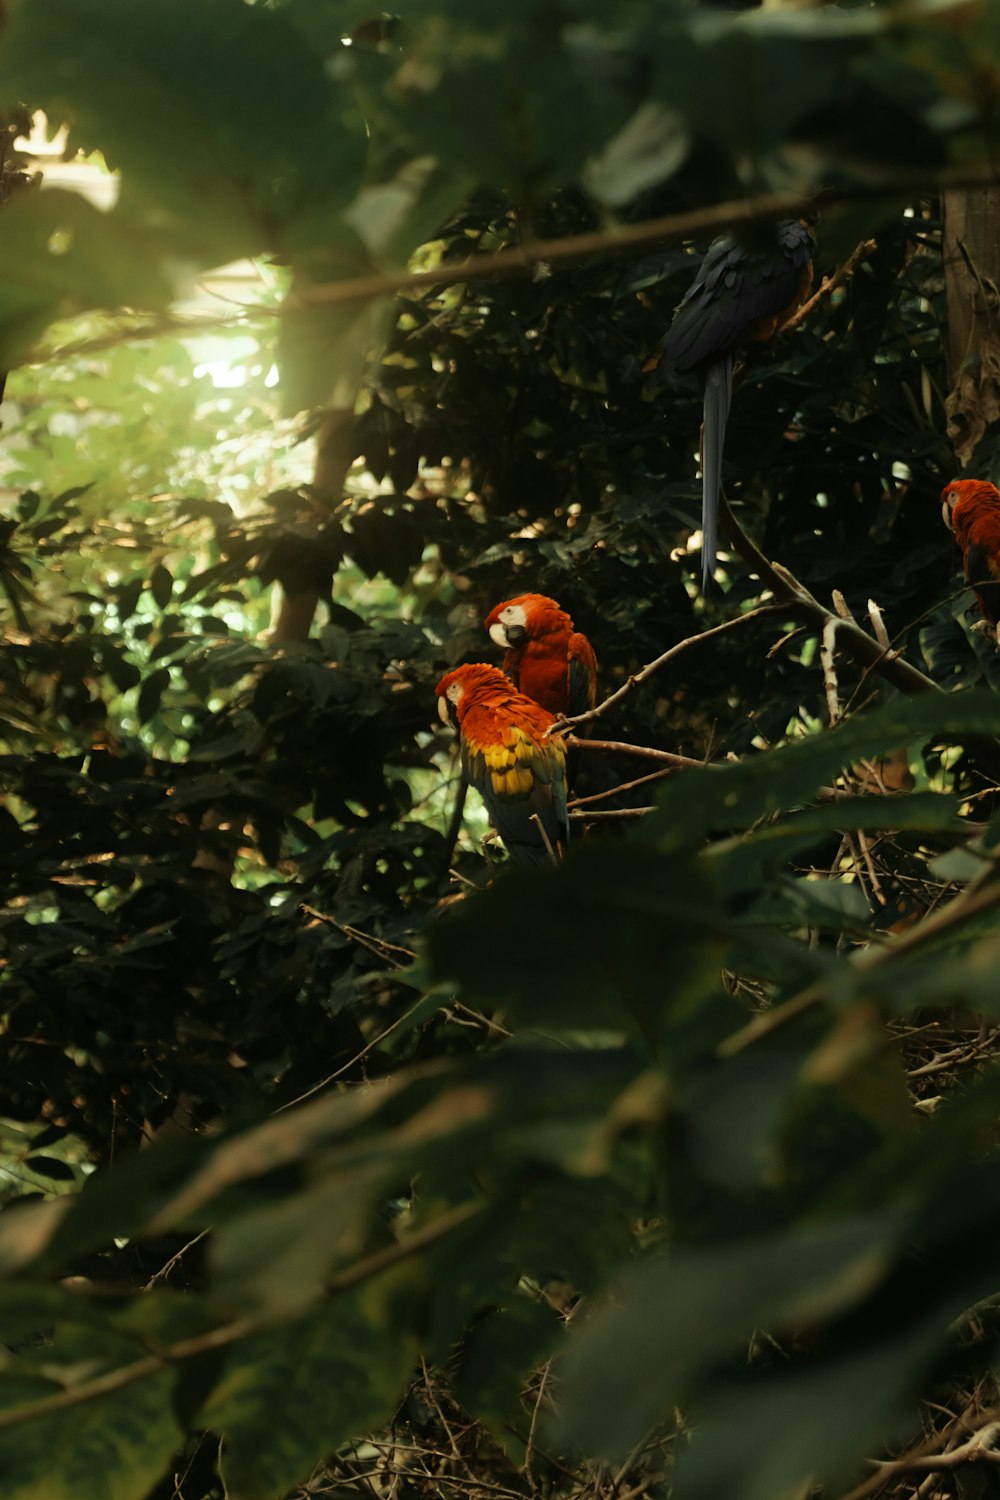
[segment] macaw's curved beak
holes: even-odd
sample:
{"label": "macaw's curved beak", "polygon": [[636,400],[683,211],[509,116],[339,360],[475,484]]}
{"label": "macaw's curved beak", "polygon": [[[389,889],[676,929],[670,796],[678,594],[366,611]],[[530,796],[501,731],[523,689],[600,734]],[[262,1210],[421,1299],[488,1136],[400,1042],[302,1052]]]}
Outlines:
{"label": "macaw's curved beak", "polygon": [[505,648],[514,646],[527,634],[524,625],[514,624],[506,624],[498,622],[490,627],[489,634],[494,643]]}
{"label": "macaw's curved beak", "polygon": [[954,527],[952,515],[952,507],[946,499],[942,504],[942,517],[946,525],[950,530],[954,531]]}
{"label": "macaw's curved beak", "polygon": [[453,722],[451,714],[451,706],[447,698],[443,694],[437,699],[438,707],[438,714],[442,722],[448,727],[452,727]]}

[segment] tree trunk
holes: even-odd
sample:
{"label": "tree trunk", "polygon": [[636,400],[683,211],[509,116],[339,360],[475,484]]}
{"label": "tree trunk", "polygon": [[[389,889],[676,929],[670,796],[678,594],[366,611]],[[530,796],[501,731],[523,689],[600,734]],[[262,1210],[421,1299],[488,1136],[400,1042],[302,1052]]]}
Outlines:
{"label": "tree trunk", "polygon": [[946,347],[950,389],[946,404],[948,432],[961,467],[968,464],[979,441],[1000,416],[1000,188],[950,189],[943,197],[944,236],[943,247],[948,323]]}
{"label": "tree trunk", "polygon": [[[354,415],[352,410],[340,409],[328,412],[318,434],[313,486],[321,509],[331,508],[340,503],[347,473],[354,459]],[[321,595],[313,586],[295,590],[287,579],[281,588],[280,598],[271,634],[272,642],[307,640]]]}

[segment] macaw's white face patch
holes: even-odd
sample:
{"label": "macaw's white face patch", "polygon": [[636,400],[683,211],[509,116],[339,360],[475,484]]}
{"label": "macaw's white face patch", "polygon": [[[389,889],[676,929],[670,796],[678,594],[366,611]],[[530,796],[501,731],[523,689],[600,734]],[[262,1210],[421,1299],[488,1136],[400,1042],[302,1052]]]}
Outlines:
{"label": "macaw's white face patch", "polygon": [[495,643],[504,647],[513,645],[524,636],[526,629],[526,613],[522,605],[508,605],[500,613],[498,623],[490,627],[490,636]]}
{"label": "macaw's white face patch", "polygon": [[951,530],[954,530],[953,515],[953,508],[959,497],[953,489],[948,488],[943,492],[942,501],[942,516],[945,523]]}
{"label": "macaw's white face patch", "polygon": [[438,697],[438,710],[439,716],[444,724],[451,726],[453,721],[452,709],[457,710],[457,706],[464,693],[464,688],[459,682],[453,682],[446,690],[446,694]]}

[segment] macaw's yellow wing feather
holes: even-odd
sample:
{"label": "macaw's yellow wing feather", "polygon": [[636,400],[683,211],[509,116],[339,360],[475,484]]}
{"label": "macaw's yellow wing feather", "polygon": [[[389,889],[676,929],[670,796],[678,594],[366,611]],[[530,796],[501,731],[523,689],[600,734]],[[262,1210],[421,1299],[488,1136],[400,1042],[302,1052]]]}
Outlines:
{"label": "macaw's yellow wing feather", "polygon": [[506,725],[498,741],[479,746],[463,740],[463,757],[466,776],[483,798],[492,821],[513,860],[525,863],[547,863],[546,840],[555,852],[566,846],[569,831],[566,805],[565,754],[559,739],[539,742],[517,725]]}

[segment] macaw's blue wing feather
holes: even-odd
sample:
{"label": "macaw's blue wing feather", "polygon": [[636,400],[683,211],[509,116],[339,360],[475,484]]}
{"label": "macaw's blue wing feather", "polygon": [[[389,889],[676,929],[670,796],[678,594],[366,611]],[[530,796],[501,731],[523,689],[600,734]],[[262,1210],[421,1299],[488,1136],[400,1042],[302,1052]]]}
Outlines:
{"label": "macaw's blue wing feather", "polygon": [[727,353],[706,371],[704,392],[702,458],[702,592],[706,589],[714,573],[717,549],[717,528],[721,472],[726,426],[732,395],[732,357]]}
{"label": "macaw's blue wing feather", "polygon": [[513,861],[540,865],[549,863],[547,843],[556,854],[567,845],[569,834],[566,801],[565,758],[561,744],[554,740],[542,746],[517,725],[508,725],[499,742],[475,746],[463,737],[463,759],[466,775],[482,796],[491,820]]}

